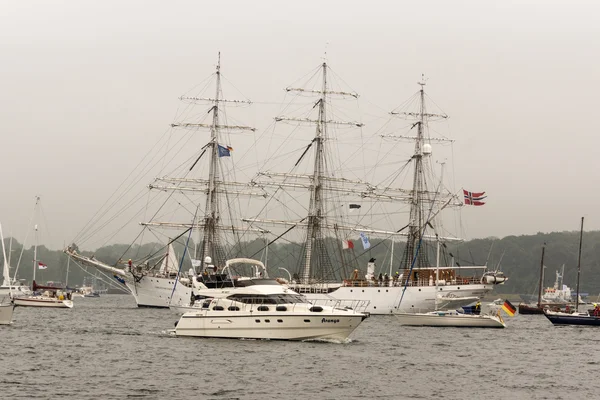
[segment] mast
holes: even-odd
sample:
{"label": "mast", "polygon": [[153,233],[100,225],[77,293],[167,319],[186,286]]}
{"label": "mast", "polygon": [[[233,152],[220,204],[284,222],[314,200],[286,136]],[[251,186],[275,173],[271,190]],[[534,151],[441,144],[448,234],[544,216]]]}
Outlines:
{"label": "mast", "polygon": [[[33,281],[35,281],[36,277],[36,272],[38,264],[37,257],[38,234],[38,226],[36,223],[34,226],[34,249],[33,270]],[[36,196],[36,201],[35,203],[34,216],[36,211],[40,200],[40,196]]]}
{"label": "mast", "polygon": [[[221,79],[220,53],[219,51],[215,75],[215,96],[211,98],[188,96],[181,96],[180,100],[193,103],[200,102],[207,102],[211,104],[208,113],[212,113],[212,119],[211,124],[182,122],[170,124],[174,127],[185,128],[196,130],[200,128],[210,130],[210,141],[202,147],[202,151],[188,172],[192,170],[205,153],[208,158],[208,179],[173,178],[169,177],[157,178],[156,181],[168,182],[168,185],[154,184],[149,185],[149,189],[185,192],[201,192],[206,193],[206,202],[204,206],[204,215],[196,217],[201,204],[196,207],[197,212],[191,224],[184,224],[152,221],[142,224],[148,226],[158,226],[176,228],[190,228],[198,231],[198,240],[194,249],[194,259],[199,259],[202,263],[206,257],[211,257],[212,264],[224,266],[226,255],[217,231],[224,228],[221,224],[221,214],[218,200],[220,195],[227,193],[255,195],[255,193],[233,192],[221,188],[222,184],[219,160],[223,150],[230,151],[228,147],[220,146],[221,130],[226,129],[241,131],[255,131],[255,129],[247,126],[236,125],[230,126],[221,124],[219,115],[227,102],[236,105],[252,103],[247,100],[228,100],[223,98]],[[225,229],[237,232],[237,228],[228,225]],[[232,184],[240,187],[241,183],[232,182]]]}
{"label": "mast", "polygon": [[542,248],[542,252],[540,266],[540,279],[538,291],[538,297],[537,308],[541,308],[541,298],[543,286],[543,278],[544,272],[543,274],[544,264],[544,259],[545,249],[546,243],[544,243]]}
{"label": "mast", "polygon": [[584,221],[584,217],[582,217],[581,220],[580,238],[579,243],[578,265],[577,278],[577,283],[576,304],[576,312],[578,312],[580,286],[579,288],[580,281],[581,259],[582,245],[583,227]]}
{"label": "mast", "polygon": [[[416,136],[412,137],[399,137],[414,140],[415,144],[414,153],[412,157],[413,165],[413,183],[411,193],[408,201],[410,205],[410,215],[408,225],[408,229],[407,242],[402,262],[406,268],[410,268],[416,256],[414,268],[427,267],[427,251],[419,250],[417,255],[417,249],[427,222],[427,216],[424,207],[428,193],[426,188],[424,158],[430,155],[431,151],[427,147],[425,141],[425,129],[427,125],[428,118],[447,118],[446,114],[437,114],[427,113],[424,88],[426,83],[423,75],[421,81],[417,84],[421,86],[418,93],[419,105],[417,112],[391,112],[392,115],[401,115],[412,118],[418,119],[413,125],[416,129]],[[447,139],[434,139],[441,141],[452,141]]]}
{"label": "mast", "polygon": [[218,54],[218,61],[216,69],[216,87],[215,98],[212,109],[213,118],[210,130],[211,134],[210,146],[211,146],[209,166],[209,173],[207,199],[205,211],[204,224],[203,247],[201,255],[202,263],[206,256],[216,257],[215,253],[216,225],[219,219],[217,201],[217,189],[215,184],[218,174],[218,162],[219,114],[219,104],[221,89],[220,60],[220,51]]}
{"label": "mast", "polygon": [[311,188],[308,218],[307,223],[307,232],[306,249],[303,269],[302,270],[302,279],[305,283],[309,281],[311,274],[311,262],[313,246],[321,239],[320,224],[322,216],[322,193],[321,178],[324,162],[323,141],[326,136],[326,109],[327,71],[327,64],[323,61],[322,68],[323,79],[321,95],[318,101],[319,109],[315,136],[313,140],[315,144],[315,154],[312,180],[313,178],[313,184]]}

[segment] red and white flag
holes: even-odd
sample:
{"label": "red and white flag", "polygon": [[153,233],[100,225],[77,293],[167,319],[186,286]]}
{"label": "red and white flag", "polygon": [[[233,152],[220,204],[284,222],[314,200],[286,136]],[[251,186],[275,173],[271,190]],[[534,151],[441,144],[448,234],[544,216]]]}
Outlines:
{"label": "red and white flag", "polygon": [[481,206],[485,204],[486,203],[481,200],[483,200],[488,196],[485,196],[485,192],[471,192],[463,189],[464,195],[464,201],[465,205]]}
{"label": "red and white flag", "polygon": [[38,269],[47,269],[47,265],[43,263],[38,261]]}
{"label": "red and white flag", "polygon": [[343,240],[343,249],[353,249],[354,247],[354,245],[352,241],[350,240]]}

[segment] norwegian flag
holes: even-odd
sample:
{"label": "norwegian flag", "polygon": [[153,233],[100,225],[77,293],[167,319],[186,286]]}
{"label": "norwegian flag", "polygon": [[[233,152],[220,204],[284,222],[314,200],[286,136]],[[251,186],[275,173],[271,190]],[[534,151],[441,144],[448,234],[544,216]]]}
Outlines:
{"label": "norwegian flag", "polygon": [[464,195],[464,202],[466,205],[481,206],[485,204],[482,200],[486,198],[488,196],[485,196],[485,192],[471,192],[463,189]]}

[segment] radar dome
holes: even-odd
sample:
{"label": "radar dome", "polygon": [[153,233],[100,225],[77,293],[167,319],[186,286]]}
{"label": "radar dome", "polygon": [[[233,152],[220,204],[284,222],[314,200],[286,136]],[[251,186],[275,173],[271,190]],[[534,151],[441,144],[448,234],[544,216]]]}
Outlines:
{"label": "radar dome", "polygon": [[423,155],[431,155],[432,151],[432,146],[429,144],[424,144],[423,147]]}
{"label": "radar dome", "polygon": [[206,264],[210,264],[212,261],[211,257],[210,256],[206,256],[204,260],[204,261]]}

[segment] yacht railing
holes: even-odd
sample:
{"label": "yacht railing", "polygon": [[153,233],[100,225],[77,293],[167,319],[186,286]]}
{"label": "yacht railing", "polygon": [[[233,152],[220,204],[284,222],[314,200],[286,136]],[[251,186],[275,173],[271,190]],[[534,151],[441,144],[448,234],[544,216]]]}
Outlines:
{"label": "yacht railing", "polygon": [[[329,307],[340,310],[353,310],[360,313],[365,312],[371,301],[365,300],[352,300],[330,299],[326,298],[313,300],[309,302],[291,303],[275,303],[255,298],[247,298],[225,299],[205,299],[196,301],[193,307],[199,309],[209,309],[217,311],[247,311],[254,312],[277,311],[304,311],[312,309],[314,307]],[[321,311],[313,311],[317,313]]]}

